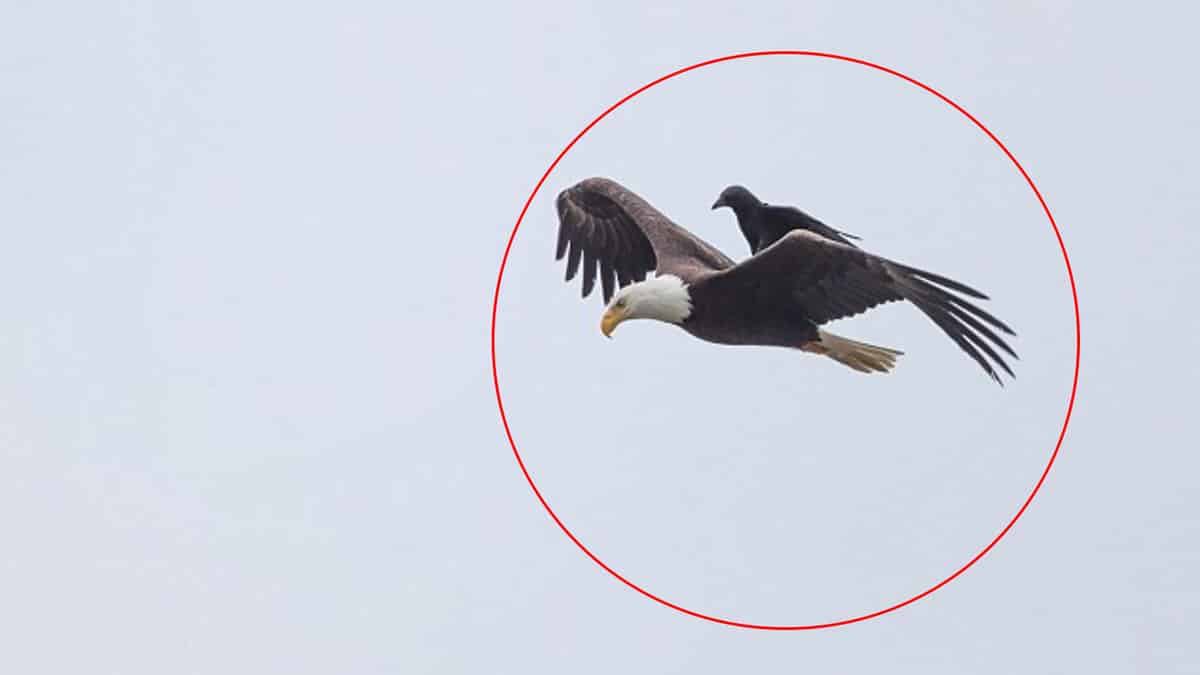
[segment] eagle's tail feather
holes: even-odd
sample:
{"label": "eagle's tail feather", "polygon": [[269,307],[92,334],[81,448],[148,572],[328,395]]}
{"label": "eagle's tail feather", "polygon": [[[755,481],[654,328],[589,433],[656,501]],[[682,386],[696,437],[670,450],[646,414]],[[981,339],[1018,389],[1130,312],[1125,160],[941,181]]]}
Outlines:
{"label": "eagle's tail feather", "polygon": [[825,355],[860,372],[888,372],[895,366],[896,358],[904,353],[900,351],[860,342],[846,338],[818,329],[818,339],[801,346],[802,350]]}

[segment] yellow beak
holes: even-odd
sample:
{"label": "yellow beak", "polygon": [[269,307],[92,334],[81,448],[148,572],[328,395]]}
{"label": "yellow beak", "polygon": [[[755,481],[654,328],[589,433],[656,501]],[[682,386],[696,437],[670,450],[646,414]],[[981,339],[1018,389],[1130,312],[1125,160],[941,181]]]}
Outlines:
{"label": "yellow beak", "polygon": [[611,334],[620,323],[625,319],[625,315],[624,311],[614,307],[606,310],[602,317],[600,327],[602,332],[606,337],[611,338]]}

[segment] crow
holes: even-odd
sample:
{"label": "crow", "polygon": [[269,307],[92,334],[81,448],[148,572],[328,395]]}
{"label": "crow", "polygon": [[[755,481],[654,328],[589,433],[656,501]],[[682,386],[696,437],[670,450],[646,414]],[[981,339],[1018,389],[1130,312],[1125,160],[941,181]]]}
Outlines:
{"label": "crow", "polygon": [[740,228],[754,254],[766,248],[794,229],[806,230],[831,240],[857,248],[851,240],[859,240],[860,237],[832,228],[795,207],[770,205],[758,199],[747,188],[734,184],[724,189],[712,206],[714,210],[723,207],[729,207],[734,211]]}

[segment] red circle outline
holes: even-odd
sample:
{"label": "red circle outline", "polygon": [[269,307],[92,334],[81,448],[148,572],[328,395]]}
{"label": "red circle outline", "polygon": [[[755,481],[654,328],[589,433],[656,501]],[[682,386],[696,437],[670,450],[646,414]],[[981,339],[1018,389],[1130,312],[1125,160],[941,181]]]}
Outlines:
{"label": "red circle outline", "polygon": [[[629,93],[596,117],[563,148],[543,174],[526,200],[506,245],[498,274],[492,306],[491,333],[491,360],[496,399],[505,433],[522,472],[537,498],[555,523],[572,542],[595,563],[625,585],[653,601],[690,616],[725,625],[760,630],[789,631],[822,629],[852,624],[885,615],[922,599],[947,585],[984,557],[1011,529],[1022,516],[1044,483],[1063,443],[1075,401],[1078,384],[1080,359],[1080,320],[1077,290],[1068,254],[1060,231],[1041,193],[1022,165],[1002,142],[984,125],[961,106],[937,90],[911,77],[890,68],[861,59],[832,53],[791,50],[769,50],[733,54],[696,63],[658,78]],[[967,563],[930,588],[908,599],[877,611],[847,619],[825,623],[804,625],[768,625],[729,620],[688,609],[653,594],[627,579],[607,565],[589,550],[560,520],[536,486],[520,455],[512,435],[503,405],[496,358],[496,318],[503,274],[517,231],[537,193],[564,156],[593,127],[617,108],[652,87],[690,71],[723,62],[753,57],[779,55],[820,57],[862,65],[897,77],[934,95],[967,118],[998,146],[1018,170],[1037,198],[1056,235],[1067,271],[1073,299],[1075,323],[1075,360],[1072,387],[1065,417],[1053,453],[1032,490],[1017,512],[999,534]]]}

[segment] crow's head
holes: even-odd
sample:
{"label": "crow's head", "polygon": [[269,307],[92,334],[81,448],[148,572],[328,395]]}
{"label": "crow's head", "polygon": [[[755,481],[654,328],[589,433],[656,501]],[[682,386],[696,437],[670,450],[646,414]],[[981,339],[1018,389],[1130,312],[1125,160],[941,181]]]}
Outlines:
{"label": "crow's head", "polygon": [[743,213],[762,204],[749,190],[739,185],[732,185],[724,189],[712,206],[713,210],[723,207],[728,207],[732,209],[737,213]]}

